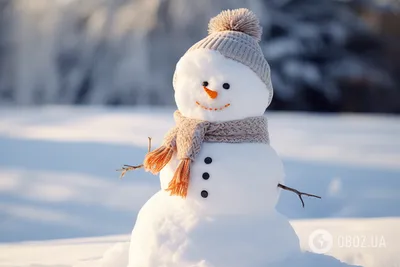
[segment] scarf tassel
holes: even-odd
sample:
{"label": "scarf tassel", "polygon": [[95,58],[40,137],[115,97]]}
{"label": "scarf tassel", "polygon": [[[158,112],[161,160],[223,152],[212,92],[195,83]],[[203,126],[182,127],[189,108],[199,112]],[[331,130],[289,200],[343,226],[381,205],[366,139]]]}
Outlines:
{"label": "scarf tassel", "polygon": [[169,191],[171,196],[173,195],[180,196],[184,198],[186,198],[189,184],[190,170],[191,159],[183,159],[178,166],[172,179],[169,184],[168,189],[167,187],[166,191]]}
{"label": "scarf tassel", "polygon": [[153,174],[158,174],[167,164],[171,159],[173,155],[174,151],[171,147],[161,146],[161,147],[153,151],[148,153],[145,158],[143,164],[146,171],[150,171]]}

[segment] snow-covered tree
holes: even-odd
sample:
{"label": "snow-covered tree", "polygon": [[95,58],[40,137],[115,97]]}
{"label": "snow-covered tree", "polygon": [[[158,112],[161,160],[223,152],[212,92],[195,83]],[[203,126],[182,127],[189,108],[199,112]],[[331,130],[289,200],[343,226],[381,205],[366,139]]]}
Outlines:
{"label": "snow-covered tree", "polygon": [[4,99],[4,101],[11,101],[13,97],[13,81],[12,74],[13,51],[12,49],[13,45],[12,38],[13,30],[12,17],[12,0],[2,0],[0,3],[0,99]]}
{"label": "snow-covered tree", "polygon": [[273,107],[279,109],[292,109],[320,111],[395,111],[395,104],[392,100],[395,96],[400,97],[400,92],[388,71],[384,68],[382,51],[383,41],[372,29],[345,4],[338,1],[324,0],[265,0],[270,22],[266,25],[264,51],[272,66],[274,87],[276,92]]}

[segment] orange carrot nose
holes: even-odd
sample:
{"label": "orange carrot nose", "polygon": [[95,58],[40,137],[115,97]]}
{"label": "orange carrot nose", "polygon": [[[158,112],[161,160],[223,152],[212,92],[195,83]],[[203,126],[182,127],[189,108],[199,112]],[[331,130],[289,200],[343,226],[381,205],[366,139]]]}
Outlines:
{"label": "orange carrot nose", "polygon": [[214,99],[218,96],[218,92],[211,90],[204,86],[203,87],[205,91],[209,96],[210,98]]}

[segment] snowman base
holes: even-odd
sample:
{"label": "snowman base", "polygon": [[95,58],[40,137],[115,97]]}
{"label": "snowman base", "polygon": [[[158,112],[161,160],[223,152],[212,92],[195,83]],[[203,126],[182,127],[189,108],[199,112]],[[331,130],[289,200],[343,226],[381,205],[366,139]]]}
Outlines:
{"label": "snowman base", "polygon": [[[361,266],[350,265],[346,264],[331,256],[316,254],[309,252],[303,252],[301,253],[295,253],[282,260],[270,264],[258,265],[244,265],[247,267],[313,267],[319,266],[328,267],[359,267]],[[94,266],[109,267],[127,267],[129,254],[129,243],[123,242],[125,243],[118,243],[109,248],[105,253],[101,259],[86,260],[73,266],[75,267],[90,267]],[[186,266],[194,267],[204,267],[213,266],[205,261],[202,261],[197,264]],[[185,266],[181,264],[176,264],[174,265],[163,265],[166,267]],[[217,267],[225,267],[238,266],[236,265],[231,265],[223,264]],[[136,267],[143,267],[143,265],[132,265]],[[227,262],[228,262],[231,255],[228,255]]]}
{"label": "snowman base", "polygon": [[284,260],[289,257],[301,254],[298,238],[287,219],[275,211],[263,214],[244,215],[240,214],[223,214],[207,215],[190,205],[190,201],[177,197],[171,197],[166,191],[160,191],[153,196],[143,207],[139,213],[136,224],[132,232],[128,267],[185,267],[189,266],[208,267],[264,267]]}

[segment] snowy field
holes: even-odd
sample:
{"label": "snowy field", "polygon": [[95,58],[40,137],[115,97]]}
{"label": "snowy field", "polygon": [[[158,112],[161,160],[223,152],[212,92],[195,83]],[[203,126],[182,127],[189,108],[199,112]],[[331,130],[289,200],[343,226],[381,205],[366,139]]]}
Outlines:
{"label": "snowy field", "polygon": [[[123,164],[136,164],[141,162],[146,151],[148,135],[153,137],[154,146],[160,143],[165,132],[173,123],[171,109],[152,109],[146,108],[128,109],[45,107],[41,108],[0,108],[0,267],[62,267],[81,266],[94,267],[103,266],[124,267],[114,263],[107,265],[107,260],[117,257],[124,264],[131,230],[138,210],[152,194],[160,188],[158,178],[140,170],[120,180],[115,170]],[[299,236],[304,250],[310,250],[309,237],[319,229],[325,230],[325,235],[316,235],[312,243],[323,249],[331,236],[331,247],[326,253],[347,263],[370,267],[400,267],[400,117],[348,115],[323,115],[268,112],[267,116],[270,122],[271,144],[281,156],[285,164],[287,185],[322,196],[322,200],[305,198],[306,206],[304,210],[295,194],[283,192],[277,209],[289,218]]]}

